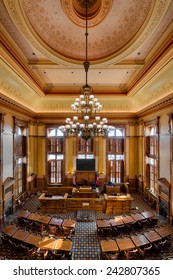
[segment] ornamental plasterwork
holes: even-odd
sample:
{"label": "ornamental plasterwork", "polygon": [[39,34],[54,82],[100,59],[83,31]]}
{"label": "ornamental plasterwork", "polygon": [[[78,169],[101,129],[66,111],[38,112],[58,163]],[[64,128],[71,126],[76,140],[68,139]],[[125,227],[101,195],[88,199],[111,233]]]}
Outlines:
{"label": "ornamental plasterwork", "polygon": [[[88,26],[89,28],[95,26],[105,19],[112,5],[113,0],[98,0],[94,1],[90,1],[92,2],[88,9]],[[70,19],[72,21],[76,24],[82,27],[86,27],[85,12],[85,5],[84,1],[76,0],[70,1],[72,0],[60,0],[64,11]],[[81,2],[81,5],[84,4],[81,8],[79,2]]]}
{"label": "ornamental plasterwork", "polygon": [[[51,25],[50,19],[45,16],[40,22],[39,13],[39,9],[41,9],[36,1],[17,1],[7,0],[5,3],[10,11],[11,16],[21,32],[30,42],[36,48],[45,55],[49,57],[50,59],[59,63],[66,64],[61,58],[62,56],[67,55],[66,60],[74,59],[78,56],[82,58],[84,51],[84,43],[80,43],[80,37],[83,38],[83,32],[81,32],[74,42],[74,38],[67,37],[64,28],[67,24],[63,23],[63,28],[56,32],[54,25]],[[113,33],[107,34],[102,36],[102,40],[98,42],[96,34],[99,31],[96,27],[96,33],[94,33],[90,45],[90,51],[91,59],[97,59],[109,55],[112,59],[111,63],[119,60],[123,58],[139,46],[146,38],[150,34],[151,34],[164,14],[170,1],[167,0],[163,1],[152,1],[148,0],[142,2],[145,8],[143,10],[148,14],[151,2],[154,7],[151,16],[151,10],[147,19],[143,16],[143,21],[145,18],[145,28],[141,32],[140,36],[136,36],[134,41],[129,43],[128,48],[131,44],[130,50],[126,50],[125,41],[131,33],[127,27],[129,21],[131,23],[137,21],[133,19],[134,14],[131,12],[130,16],[124,19],[124,26],[120,25],[118,30]],[[35,11],[36,17],[29,20],[29,12],[31,9]],[[31,25],[37,21],[38,34],[35,33]],[[116,46],[118,48],[124,47],[123,54],[121,49],[116,54],[117,56],[114,55]],[[43,30],[44,25],[40,26],[41,22],[42,24],[44,19],[49,32],[46,32],[46,28]],[[62,49],[57,50],[57,37],[61,43],[58,47]],[[136,10],[138,11],[139,6],[137,6],[138,1],[134,1]],[[28,18],[24,18],[22,13],[28,12],[27,13]],[[42,41],[47,39],[48,46]],[[137,18],[141,18],[141,11],[140,11]],[[44,15],[45,9],[41,11],[41,15]],[[67,53],[65,55],[65,49],[68,45]],[[56,5],[59,5],[59,1],[55,1]],[[122,27],[126,30],[124,34],[122,30]],[[35,2],[38,6],[33,6]],[[134,28],[132,23],[130,28]],[[78,49],[83,50],[78,53]],[[116,5],[117,1],[113,1],[115,4]],[[52,40],[52,47],[50,45]],[[51,26],[51,32],[49,31]],[[73,43],[75,47],[73,49]],[[105,25],[106,18],[104,22]],[[102,27],[100,23],[100,28]],[[22,10],[25,9],[25,12]],[[32,34],[33,31],[34,37]],[[60,9],[62,11],[61,6]]]}
{"label": "ornamental plasterwork", "polygon": [[4,63],[1,60],[0,67],[0,92],[4,95],[18,103],[34,111],[36,108],[36,103],[39,102],[39,98],[37,94],[10,68]]}

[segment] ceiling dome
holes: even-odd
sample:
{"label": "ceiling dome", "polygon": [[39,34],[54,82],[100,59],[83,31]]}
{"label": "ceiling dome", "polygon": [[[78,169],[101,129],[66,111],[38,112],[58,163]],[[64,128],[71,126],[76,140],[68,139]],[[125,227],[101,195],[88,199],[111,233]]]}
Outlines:
{"label": "ceiling dome", "polygon": [[[107,15],[112,5],[112,0],[107,1],[103,0],[88,0],[87,3],[87,9],[88,27],[91,27],[96,25],[100,23]],[[86,23],[86,0],[71,0],[69,1],[61,0],[61,4],[67,16],[76,24],[80,26],[85,27]]]}
{"label": "ceiling dome", "polygon": [[[97,63],[112,59],[118,58],[122,55],[127,55],[126,50],[130,53],[134,48],[134,42],[137,42],[135,48],[144,41],[147,34],[146,27],[148,26],[151,34],[151,28],[149,22],[151,15],[152,8],[155,2],[151,0],[135,1],[130,1],[126,0],[122,1],[114,0],[88,0],[88,25],[89,29],[88,44],[88,60],[93,63]],[[80,62],[85,60],[85,32],[84,28],[86,27],[86,4],[84,0],[52,0],[52,4],[47,0],[41,1],[29,0],[24,0],[20,3],[22,10],[21,16],[25,22],[25,28],[29,28],[35,38],[38,47],[38,42],[44,47],[56,62],[56,57],[79,64]],[[139,42],[136,40],[140,37]],[[129,48],[133,45],[133,49]]]}

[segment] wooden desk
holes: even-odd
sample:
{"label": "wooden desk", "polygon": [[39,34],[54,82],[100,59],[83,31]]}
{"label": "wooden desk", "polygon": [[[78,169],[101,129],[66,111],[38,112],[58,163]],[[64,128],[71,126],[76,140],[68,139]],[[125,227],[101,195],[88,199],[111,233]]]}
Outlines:
{"label": "wooden desk", "polygon": [[40,214],[36,213],[32,213],[26,218],[33,221],[37,221],[40,216]]}
{"label": "wooden desk", "polygon": [[13,236],[14,233],[18,231],[18,227],[17,229],[14,225],[9,225],[5,227],[2,231],[3,233],[9,236]]}
{"label": "wooden desk", "polygon": [[72,241],[68,240],[58,239],[56,243],[55,242],[54,250],[58,250],[63,251],[70,252],[72,248]]}
{"label": "wooden desk", "polygon": [[136,236],[131,236],[132,241],[133,241],[137,248],[138,247],[145,245],[150,244],[149,240],[142,234],[140,234]]}
{"label": "wooden desk", "polygon": [[135,248],[136,248],[136,247],[132,240],[130,239],[132,238],[125,238],[121,239],[116,239],[118,246],[120,250],[120,251],[131,250]]}
{"label": "wooden desk", "polygon": [[22,218],[26,218],[32,213],[28,211],[21,211],[17,216],[17,218],[20,218],[18,219]]}
{"label": "wooden desk", "polygon": [[68,219],[64,219],[63,223],[62,224],[63,227],[74,228],[75,228],[76,222],[75,220]]}
{"label": "wooden desk", "polygon": [[28,235],[25,240],[25,243],[27,243],[31,245],[37,246],[40,241],[41,241],[42,237],[38,235],[32,234],[32,233]]}
{"label": "wooden desk", "polygon": [[30,231],[25,231],[21,229],[19,229],[12,237],[16,239],[21,241],[25,241],[25,240],[30,233],[28,232]]}
{"label": "wooden desk", "polygon": [[140,213],[144,216],[144,218],[148,219],[149,218],[154,217],[154,214],[152,212],[148,211],[145,211]]}
{"label": "wooden desk", "polygon": [[99,229],[106,228],[110,228],[111,226],[110,222],[108,221],[110,220],[97,220],[97,228]]}
{"label": "wooden desk", "polygon": [[42,215],[40,215],[37,220],[37,222],[39,222],[43,224],[46,224],[47,225],[51,219],[51,217]]}
{"label": "wooden desk", "polygon": [[156,228],[155,231],[163,238],[164,238],[169,236],[173,233],[172,230],[166,227],[159,227],[161,228]]}
{"label": "wooden desk", "polygon": [[49,221],[49,225],[52,225],[60,227],[62,225],[63,221],[62,219],[53,218]]}
{"label": "wooden desk", "polygon": [[130,216],[124,216],[126,217],[122,216],[122,220],[124,223],[125,224],[133,223],[135,220]]}
{"label": "wooden desk", "polygon": [[55,245],[57,241],[57,239],[53,239],[48,237],[46,237],[42,238],[42,239],[38,245],[39,248],[49,250],[53,250]]}
{"label": "wooden desk", "polygon": [[119,214],[130,213],[131,205],[133,199],[130,194],[117,196],[109,196],[106,194],[104,194],[104,197],[106,201],[106,214]]}
{"label": "wooden desk", "polygon": [[106,252],[118,252],[119,250],[117,243],[115,240],[102,240],[101,243],[101,249],[103,253]]}
{"label": "wooden desk", "polygon": [[145,232],[143,233],[147,239],[151,242],[155,242],[156,241],[161,240],[161,237],[156,231],[152,230],[153,231]]}
{"label": "wooden desk", "polygon": [[136,214],[131,214],[131,217],[136,221],[140,221],[145,219],[145,217],[140,213],[134,213]]}
{"label": "wooden desk", "polygon": [[109,221],[112,226],[115,227],[121,225],[125,224],[124,223],[121,216],[117,216],[113,219],[110,219]]}

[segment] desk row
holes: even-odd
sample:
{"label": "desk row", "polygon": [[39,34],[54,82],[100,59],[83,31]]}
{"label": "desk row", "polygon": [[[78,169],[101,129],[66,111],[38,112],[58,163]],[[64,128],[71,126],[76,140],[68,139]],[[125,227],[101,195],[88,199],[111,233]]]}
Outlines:
{"label": "desk row", "polygon": [[119,238],[118,238],[114,240],[102,240],[101,243],[101,249],[103,253],[106,252],[116,252],[132,250],[136,248],[137,248],[148,245],[151,243],[158,242],[162,240],[164,238],[168,238],[171,236],[172,232],[169,228],[165,227],[161,227],[154,230],[149,231],[142,234],[134,235],[129,237]]}
{"label": "desk row", "polygon": [[30,232],[25,230],[16,228],[14,225],[9,225],[2,230],[2,233],[9,237],[11,239],[9,240],[14,240],[16,241],[25,243],[32,246],[35,246],[42,249],[49,250],[55,250],[66,251],[70,252],[72,247],[72,241],[70,240],[66,240],[57,238],[43,237]]}
{"label": "desk row", "polygon": [[53,225],[59,227],[63,226],[66,227],[75,228],[76,222],[75,220],[71,219],[64,219],[64,220],[60,218],[51,217],[46,215],[42,215],[38,213],[32,213],[28,211],[22,211],[17,215],[18,220],[23,220],[25,219],[29,221],[33,221],[46,225]]}
{"label": "desk row", "polygon": [[139,222],[150,220],[150,219],[153,220],[157,221],[159,219],[155,217],[153,213],[149,211],[144,211],[146,212],[137,213],[129,215],[123,216],[115,216],[114,219],[108,219],[110,220],[103,219],[105,220],[98,219],[97,222],[97,227],[98,229],[112,227],[120,226],[125,224],[129,224]]}

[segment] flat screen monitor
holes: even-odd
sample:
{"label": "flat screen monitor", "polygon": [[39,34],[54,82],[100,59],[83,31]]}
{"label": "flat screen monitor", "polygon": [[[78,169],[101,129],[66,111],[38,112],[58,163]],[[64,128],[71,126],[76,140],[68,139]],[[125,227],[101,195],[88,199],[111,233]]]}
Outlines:
{"label": "flat screen monitor", "polygon": [[76,162],[76,170],[81,171],[95,171],[95,159],[77,159]]}

